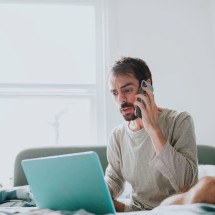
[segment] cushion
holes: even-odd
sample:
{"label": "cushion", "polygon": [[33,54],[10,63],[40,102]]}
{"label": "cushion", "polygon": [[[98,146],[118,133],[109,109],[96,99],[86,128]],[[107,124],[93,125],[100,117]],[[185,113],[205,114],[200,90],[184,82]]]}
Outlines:
{"label": "cushion", "polygon": [[199,179],[205,176],[214,176],[215,178],[215,165],[198,165],[199,176],[198,177]]}

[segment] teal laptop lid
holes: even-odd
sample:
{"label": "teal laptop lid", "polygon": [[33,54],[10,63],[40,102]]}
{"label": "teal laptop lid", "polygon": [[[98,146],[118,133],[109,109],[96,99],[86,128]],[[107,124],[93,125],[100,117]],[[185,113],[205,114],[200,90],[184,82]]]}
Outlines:
{"label": "teal laptop lid", "polygon": [[22,165],[29,185],[34,197],[36,204],[38,208],[46,208],[54,210],[62,210],[73,211],[81,209],[84,209],[89,212],[96,214],[105,214],[110,213],[115,214],[115,209],[107,186],[105,182],[103,172],[98,155],[94,152],[85,152],[83,153],[78,153],[56,156],[47,157],[23,160]]}

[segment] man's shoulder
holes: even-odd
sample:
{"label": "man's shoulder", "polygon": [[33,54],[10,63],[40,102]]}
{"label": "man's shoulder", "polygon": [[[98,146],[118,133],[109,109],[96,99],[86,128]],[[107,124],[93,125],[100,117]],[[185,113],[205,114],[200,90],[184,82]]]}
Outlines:
{"label": "man's shoulder", "polygon": [[188,113],[190,112],[184,111],[178,111],[170,109],[164,109],[163,114],[162,116],[166,118],[167,119],[171,119],[173,120],[180,119],[182,120],[186,118],[190,118],[192,116]]}
{"label": "man's shoulder", "polygon": [[126,132],[126,123],[122,123],[118,125],[113,128],[109,137],[108,148],[115,148],[115,150],[120,148],[120,142],[122,141],[120,141]]}
{"label": "man's shoulder", "polygon": [[125,122],[122,122],[122,123],[118,125],[113,128],[111,133],[114,134],[122,133],[125,132],[126,128],[126,126],[127,126]]}
{"label": "man's shoulder", "polygon": [[165,109],[162,114],[162,116],[160,120],[161,126],[169,126],[176,125],[180,126],[183,122],[183,124],[185,123],[191,125],[193,125],[193,120],[190,114],[186,111],[178,111],[169,109]]}

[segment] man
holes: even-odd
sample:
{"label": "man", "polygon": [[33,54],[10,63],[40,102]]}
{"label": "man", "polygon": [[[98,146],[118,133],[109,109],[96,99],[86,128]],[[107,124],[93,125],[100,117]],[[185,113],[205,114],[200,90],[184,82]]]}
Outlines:
{"label": "man", "polygon": [[[112,196],[117,211],[126,211],[149,210],[159,205],[164,199],[173,194],[179,193],[187,190],[196,183],[198,175],[197,164],[197,150],[193,122],[191,116],[185,112],[179,112],[163,108],[157,106],[152,92],[146,87],[142,87],[146,94],[139,94],[141,81],[144,80],[152,85],[152,76],[149,68],[143,60],[135,58],[124,57],[116,62],[112,68],[109,77],[109,87],[115,101],[120,111],[126,122],[113,129],[107,149],[107,156],[109,164],[106,170],[105,178]],[[116,200],[123,190],[125,181],[130,182],[132,189],[132,196],[131,203],[127,205]],[[142,118],[135,116],[135,107],[140,107]],[[141,103],[139,99],[144,100]]]}

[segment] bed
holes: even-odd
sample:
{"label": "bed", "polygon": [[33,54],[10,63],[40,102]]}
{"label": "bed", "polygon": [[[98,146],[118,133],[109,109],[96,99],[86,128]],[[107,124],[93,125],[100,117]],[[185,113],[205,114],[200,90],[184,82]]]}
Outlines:
{"label": "bed", "polygon": [[[78,215],[91,214],[84,210],[81,210],[73,212],[63,211],[54,211],[46,209],[40,209],[36,208],[34,203],[33,198],[29,193],[30,193],[28,184],[21,166],[21,161],[24,159],[34,158],[72,153],[88,151],[95,151],[99,156],[102,166],[103,170],[105,170],[107,166],[106,151],[106,146],[58,146],[54,147],[44,147],[30,148],[22,151],[17,155],[14,166],[14,187],[10,189],[6,190],[1,190],[0,195],[0,215],[7,214],[50,214],[56,215],[61,214],[67,214],[65,215],[76,214]],[[210,215],[211,214],[215,215],[215,205],[209,204],[194,204],[190,205],[183,205],[161,206],[149,211],[122,213],[126,215],[137,214],[147,215],[170,214],[178,215],[177,214],[189,215],[200,214]],[[215,176],[215,147],[203,145],[198,145],[199,175],[201,177],[208,175]],[[126,198],[129,188],[124,191],[120,198]]]}

